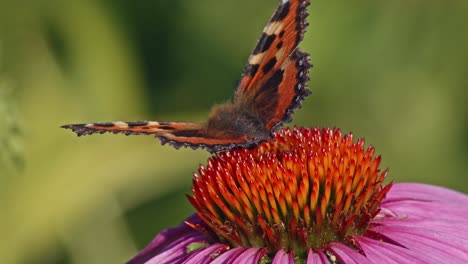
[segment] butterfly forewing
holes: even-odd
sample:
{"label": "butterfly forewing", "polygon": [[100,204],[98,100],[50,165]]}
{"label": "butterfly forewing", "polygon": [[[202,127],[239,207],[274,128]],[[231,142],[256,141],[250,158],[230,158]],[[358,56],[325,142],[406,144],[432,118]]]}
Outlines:
{"label": "butterfly forewing", "polygon": [[252,93],[256,93],[271,76],[280,68],[303,38],[307,24],[306,20],[307,14],[306,9],[309,4],[309,0],[282,0],[277,9],[266,26],[253,52],[250,56],[247,64],[244,69],[242,76],[236,91],[235,99],[247,97]]}
{"label": "butterfly forewing", "polygon": [[62,126],[63,128],[70,129],[75,132],[78,136],[109,132],[116,133],[121,133],[129,135],[142,134],[160,136],[167,134],[179,133],[181,135],[203,135],[203,126],[199,124],[180,122],[167,122],[145,121],[140,121],[126,122],[119,121],[115,122],[96,123],[80,124],[71,124]]}
{"label": "butterfly forewing", "polygon": [[216,152],[225,149],[232,148],[234,145],[248,142],[253,138],[248,136],[240,137],[214,138],[207,134],[205,126],[200,124],[181,122],[166,122],[146,121],[126,122],[119,121],[115,122],[96,123],[82,124],[74,124],[61,126],[64,128],[71,129],[79,136],[95,134],[102,134],[107,132],[116,134],[119,133],[127,135],[153,135],[160,140],[162,144],[168,144],[177,148],[183,147],[204,148],[211,152]]}

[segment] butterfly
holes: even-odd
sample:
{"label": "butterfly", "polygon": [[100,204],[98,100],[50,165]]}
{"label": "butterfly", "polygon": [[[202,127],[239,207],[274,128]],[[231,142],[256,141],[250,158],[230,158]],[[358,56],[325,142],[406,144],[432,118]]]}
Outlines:
{"label": "butterfly", "polygon": [[214,107],[205,123],[167,122],[148,121],[126,122],[112,122],[64,125],[63,128],[70,129],[79,136],[105,132],[122,133],[129,135],[153,135],[160,140],[162,144],[169,144],[176,148],[184,147],[199,148],[204,148],[213,153],[227,150],[237,147],[250,147],[270,138],[274,132],[286,122],[290,122],[294,111],[301,106],[302,100],[311,93],[306,85],[309,79],[308,72],[311,66],[309,55],[297,47],[302,40],[308,24],[306,19],[308,15],[306,9],[309,4],[309,0],[281,0],[277,8],[265,28],[253,52],[250,56],[235,90],[234,96],[229,102]]}

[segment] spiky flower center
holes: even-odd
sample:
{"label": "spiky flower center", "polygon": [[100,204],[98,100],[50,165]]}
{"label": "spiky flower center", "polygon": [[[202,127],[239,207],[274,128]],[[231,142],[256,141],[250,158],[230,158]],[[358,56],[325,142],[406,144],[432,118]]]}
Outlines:
{"label": "spiky flower center", "polygon": [[354,142],[352,134],[343,135],[339,129],[316,129],[301,128],[293,130],[284,129],[275,134],[273,139],[264,143],[253,149],[238,149],[222,153],[209,159],[207,167],[201,166],[193,181],[193,196],[188,198],[205,224],[191,226],[219,241],[235,246],[252,246],[267,247],[271,253],[280,249],[293,250],[298,254],[306,252],[310,248],[324,248],[328,242],[337,241],[348,243],[347,236],[355,234],[363,234],[372,218],[379,212],[379,204],[393,184],[381,186],[388,171],[379,172],[379,165],[381,160],[380,156],[374,158],[374,148],[370,146],[364,150],[364,142],[361,138]]}

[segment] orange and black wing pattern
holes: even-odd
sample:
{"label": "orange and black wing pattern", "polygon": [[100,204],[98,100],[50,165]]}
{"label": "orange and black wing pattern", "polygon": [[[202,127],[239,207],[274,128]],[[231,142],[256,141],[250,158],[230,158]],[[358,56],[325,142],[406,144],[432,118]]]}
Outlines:
{"label": "orange and black wing pattern", "polygon": [[306,9],[310,2],[309,0],[282,0],[275,12],[266,26],[254,50],[250,56],[247,64],[244,69],[236,91],[236,97],[245,97],[246,94],[256,93],[263,85],[294,51],[302,40],[308,24],[306,18],[308,15]]}
{"label": "orange and black wing pattern", "polygon": [[283,125],[283,123],[290,122],[294,111],[301,106],[301,102],[311,93],[306,86],[309,79],[308,70],[311,66],[308,54],[303,52],[299,49],[295,49],[291,55],[287,58],[279,68],[274,71],[270,77],[261,87],[254,96],[254,100],[252,107],[262,121],[267,131],[272,132]]}
{"label": "orange and black wing pattern", "polygon": [[63,125],[62,128],[70,129],[79,136],[109,133],[131,135],[152,135],[159,139],[163,145],[168,144],[176,148],[185,147],[190,147],[194,149],[199,148],[204,148],[211,152],[216,152],[234,147],[236,144],[240,144],[249,141],[251,137],[242,137],[214,138],[208,135],[204,125],[194,123],[176,122],[137,121],[131,122],[126,122],[119,121],[115,122],[96,123],[82,124],[77,124]]}
{"label": "orange and black wing pattern", "polygon": [[302,101],[310,92],[307,87],[308,71],[311,66],[308,55],[297,48],[304,35],[307,24],[306,19],[307,15],[306,10],[310,0],[282,0],[265,28],[244,70],[232,101],[214,108],[205,124],[174,122],[140,121],[136,122],[113,122],[65,125],[61,127],[72,130],[79,135],[100,134],[108,132],[130,135],[154,135],[164,144],[168,144],[177,148],[181,147],[204,148],[211,152],[217,152],[239,147],[248,147],[256,144],[271,137],[271,133],[285,122],[289,122],[293,113],[300,105]]}
{"label": "orange and black wing pattern", "polygon": [[263,32],[258,42],[245,67],[234,98],[234,102],[240,102],[252,108],[264,122],[266,131],[273,132],[285,122],[290,122],[294,110],[300,107],[302,101],[310,92],[307,87],[308,78],[308,71],[311,66],[308,54],[301,51],[296,47],[302,40],[308,24],[306,20],[307,14],[306,9],[309,4],[309,0],[282,0]]}

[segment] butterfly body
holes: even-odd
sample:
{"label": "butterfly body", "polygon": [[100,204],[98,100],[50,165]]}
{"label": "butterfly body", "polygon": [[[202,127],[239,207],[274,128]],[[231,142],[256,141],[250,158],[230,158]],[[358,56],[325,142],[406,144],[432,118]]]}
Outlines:
{"label": "butterfly body", "polygon": [[249,135],[256,138],[260,137],[264,139],[269,135],[269,131],[266,131],[265,127],[258,115],[254,112],[248,106],[231,104],[225,104],[214,108],[206,124],[206,133],[209,138],[236,138]]}
{"label": "butterfly body", "polygon": [[290,122],[294,110],[298,108],[303,100],[310,92],[307,87],[308,71],[311,66],[308,54],[300,50],[297,46],[303,37],[307,23],[305,19],[307,15],[306,10],[310,0],[281,0],[280,4],[265,28],[257,44],[246,65],[234,95],[230,102],[214,107],[205,123],[165,122],[148,121],[126,122],[112,122],[66,125],[61,127],[71,129],[80,136],[104,132],[123,133],[127,135],[142,134],[150,134],[156,136],[163,144],[167,143],[177,148],[181,147],[204,148],[211,152],[217,152],[226,150],[236,147],[248,147],[271,137],[272,133],[286,122]]}

